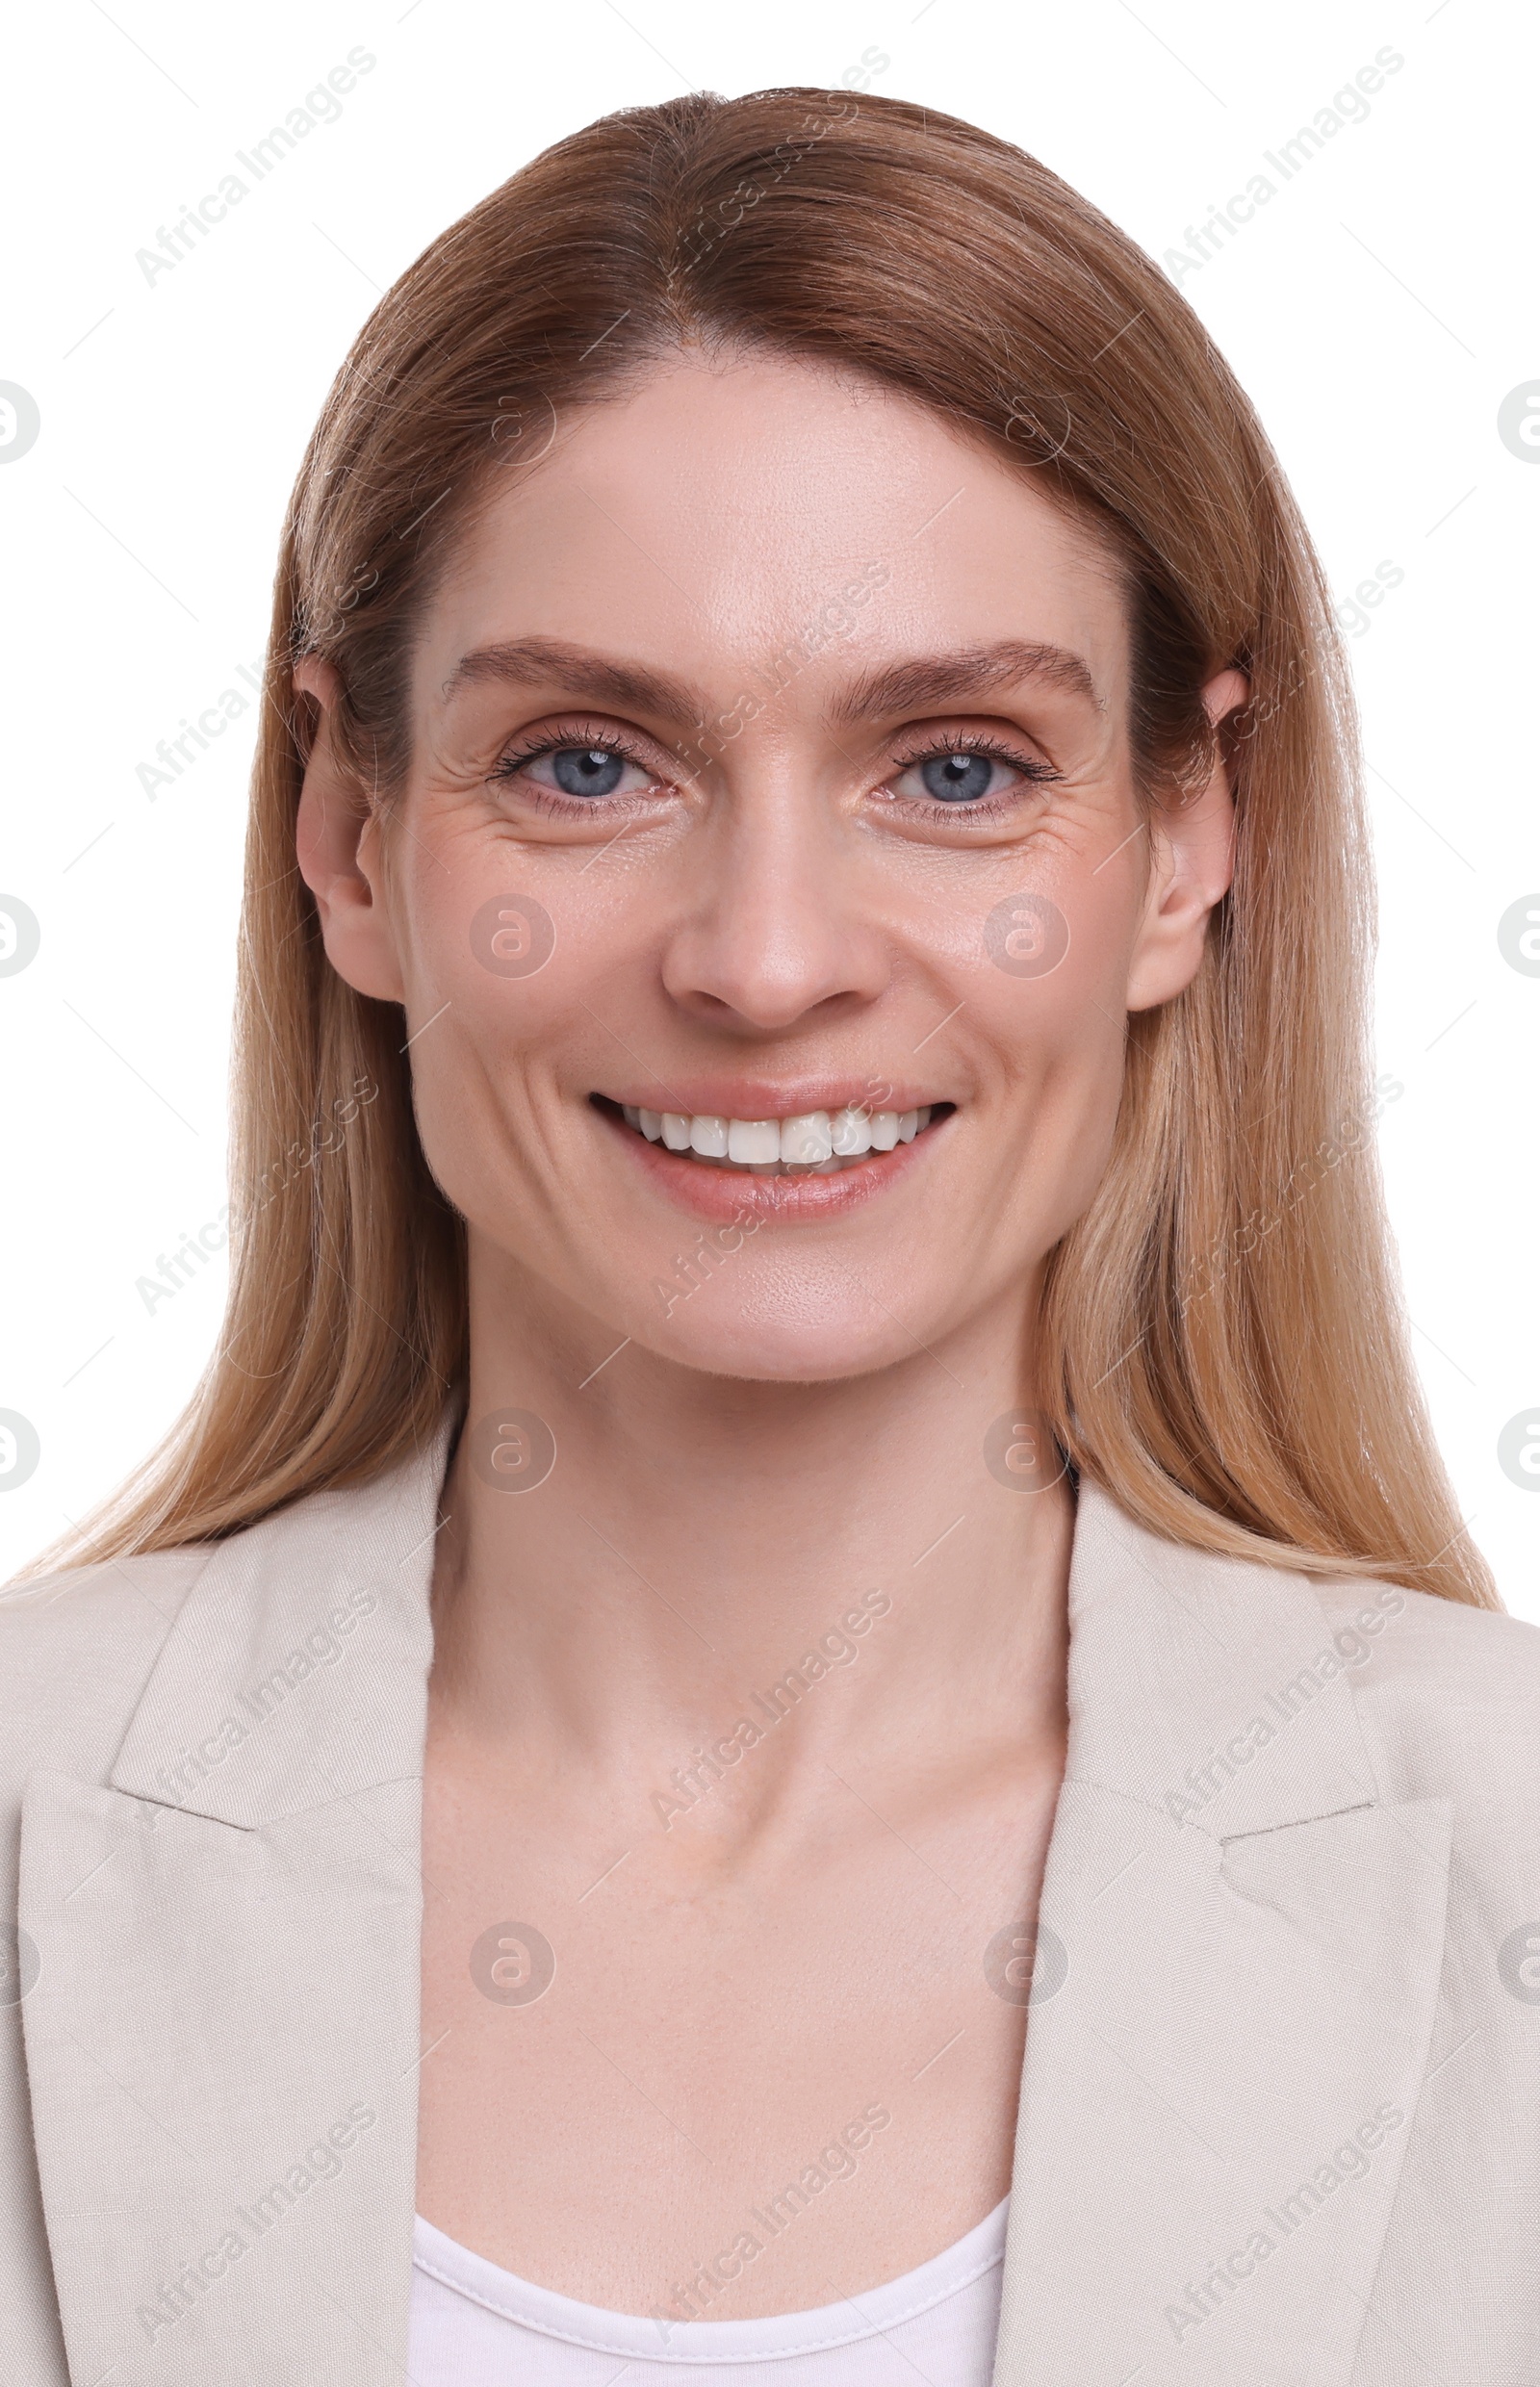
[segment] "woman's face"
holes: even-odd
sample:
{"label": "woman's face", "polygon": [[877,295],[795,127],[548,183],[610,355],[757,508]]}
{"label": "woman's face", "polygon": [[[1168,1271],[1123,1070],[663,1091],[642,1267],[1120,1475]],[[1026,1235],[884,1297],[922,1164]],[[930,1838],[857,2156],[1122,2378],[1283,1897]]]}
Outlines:
{"label": "woman's face", "polygon": [[[882,389],[801,363],[680,361],[558,428],[543,462],[508,475],[466,536],[422,624],[412,678],[413,768],[390,816],[366,822],[319,739],[300,813],[300,852],[337,968],[365,993],[404,1002],[420,1129],[434,1174],[470,1224],[481,1283],[604,1329],[695,1368],[752,1378],[824,1379],[883,1368],[1029,1297],[1041,1260],[1088,1204],[1108,1161],[1121,1084],[1126,1014],[1169,999],[1191,979],[1229,867],[1229,804],[1221,778],[1147,830],[1129,769],[1127,620],[1109,559],[1087,530],[925,411]],[[1216,715],[1245,695],[1230,673],[1207,692]],[[296,677],[324,701],[336,682],[315,662]]]}

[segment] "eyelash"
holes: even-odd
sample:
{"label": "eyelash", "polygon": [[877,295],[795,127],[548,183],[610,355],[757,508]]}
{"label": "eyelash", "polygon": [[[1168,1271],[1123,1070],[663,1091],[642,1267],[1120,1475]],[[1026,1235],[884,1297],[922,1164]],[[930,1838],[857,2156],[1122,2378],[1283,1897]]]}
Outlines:
{"label": "eyelash", "polygon": [[[1063,775],[1051,766],[987,733],[963,732],[955,737],[921,744],[890,758],[889,775],[898,776],[921,763],[958,754],[977,755],[998,761],[1020,773],[1027,788],[1056,783]],[[652,767],[608,731],[576,722],[560,731],[542,733],[500,755],[488,776],[493,783],[516,780],[524,765],[548,754],[578,748],[605,753],[648,772]],[[897,797],[888,801],[929,814],[986,821],[1012,809],[1025,790],[1015,786],[991,797],[962,804]],[[525,782],[537,808],[564,815],[591,815],[603,804],[625,803],[636,798],[573,799],[537,782]]]}

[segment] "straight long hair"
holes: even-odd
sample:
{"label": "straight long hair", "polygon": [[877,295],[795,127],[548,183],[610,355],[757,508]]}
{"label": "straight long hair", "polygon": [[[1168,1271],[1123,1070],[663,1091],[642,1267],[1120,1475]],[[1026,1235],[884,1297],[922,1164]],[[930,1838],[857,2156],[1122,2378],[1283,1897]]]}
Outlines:
{"label": "straight long hair", "polygon": [[1128,1022],[1124,1085],[1112,1161],[1091,1207],[1051,1253],[1038,1338],[1038,1402],[1074,1463],[1156,1533],[1196,1548],[1323,1573],[1375,1576],[1477,1606],[1499,1605],[1487,1568],[1462,1528],[1412,1362],[1374,1153],[1368,1009],[1373,902],[1350,695],[1323,575],[1256,415],[1189,305],[1131,240],[1038,161],[971,125],[889,98],[794,89],[726,100],[703,93],[602,118],[536,158],[434,242],[377,305],[339,373],[306,454],[283,530],[250,817],[240,956],[229,1306],[216,1359],[170,1437],[64,1554],[84,1561],[223,1537],[316,1489],[365,1480],[422,1446],[467,1378],[464,1226],[432,1179],[416,1131],[399,1008],[357,995],[329,965],[295,858],[295,823],[314,713],[291,690],[295,658],[321,655],[340,673],[342,750],[372,800],[389,807],[409,767],[408,659],[425,601],[476,503],[540,460],[575,410],[614,396],[680,347],[772,353],[870,376],[932,411],[1092,527],[1118,563],[1133,629],[1132,756],[1143,805],[1176,802],[1214,752],[1198,691],[1223,666],[1247,674],[1251,701],[1222,735],[1238,807],[1238,866],[1189,989]]}

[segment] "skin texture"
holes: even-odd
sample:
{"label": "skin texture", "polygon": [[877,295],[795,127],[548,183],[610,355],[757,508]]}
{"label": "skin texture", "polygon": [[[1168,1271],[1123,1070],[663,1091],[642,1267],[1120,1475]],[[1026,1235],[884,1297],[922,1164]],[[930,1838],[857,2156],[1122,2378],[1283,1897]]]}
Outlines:
{"label": "skin texture", "polygon": [[[1064,1476],[1024,1491],[988,1465],[990,1427],[1031,1399],[1043,1259],[1091,1197],[1112,1145],[1128,1011],[1169,1001],[1192,978],[1232,862],[1232,812],[1222,772],[1147,827],[1128,763],[1128,629],[1112,567],[1087,529],[916,406],[818,366],[687,356],[565,424],[537,470],[496,490],[473,521],[423,621],[413,672],[414,765],[392,808],[372,813],[339,767],[326,731],[336,676],[312,659],[295,677],[318,711],[297,842],[334,965],[362,992],[405,1005],[421,1129],[433,1170],[470,1224],[471,1418],[446,1489],[426,1759],[420,2210],[495,2263],[591,2303],[688,2318],[674,2289],[736,2243],[697,2317],[746,2319],[854,2296],[936,2255],[1006,2193],[1027,2008],[990,1989],[985,1952],[1005,1925],[1033,1919],[1065,1749],[1065,1597],[1074,1507]],[[955,1104],[865,1194],[816,1212],[763,1180],[732,1180],[739,1240],[686,1296],[673,1263],[708,1224],[681,1175],[589,1099],[777,1116],[863,1091],[874,1105]],[[529,682],[455,676],[464,656],[540,638],[686,684],[687,715],[547,662]],[[472,1979],[471,1949],[505,1917],[532,1926],[556,1953],[552,1985],[527,2004],[497,2003]],[[504,1403],[543,1421],[557,1453],[545,1480],[512,1498],[470,1461],[475,1429]],[[534,899],[556,930],[550,960],[526,976],[493,970],[478,915],[507,893]],[[1068,949],[1036,976],[1002,966],[989,914],[1026,889],[1058,910]],[[615,796],[561,799],[550,758],[493,773],[545,732],[632,757]],[[982,818],[928,796],[914,758],[1002,742]],[[888,2116],[779,2233],[752,2219],[870,2106]],[[771,1726],[755,1699],[830,1636],[847,1646]],[[1090,692],[1062,665],[991,678],[968,658],[1006,641],[1081,658]],[[763,1737],[686,1788],[677,1776],[747,1716]],[[877,674],[944,655],[955,686],[891,686],[868,715]],[[1216,720],[1245,698],[1231,671],[1204,691]]]}

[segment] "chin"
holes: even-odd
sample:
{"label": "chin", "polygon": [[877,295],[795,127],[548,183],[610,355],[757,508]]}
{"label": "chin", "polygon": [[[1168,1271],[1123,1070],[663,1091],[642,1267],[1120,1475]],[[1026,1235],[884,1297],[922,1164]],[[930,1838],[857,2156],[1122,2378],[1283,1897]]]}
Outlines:
{"label": "chin", "polygon": [[829,1300],[815,1284],[763,1288],[758,1298],[732,1300],[727,1285],[710,1282],[635,1338],[661,1356],[704,1373],[746,1381],[821,1383],[873,1374],[913,1356],[921,1347],[919,1336],[901,1322],[900,1309],[912,1307],[912,1293],[889,1286],[865,1302],[848,1283],[843,1299]]}

